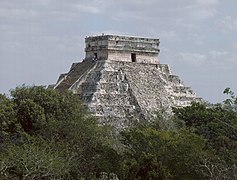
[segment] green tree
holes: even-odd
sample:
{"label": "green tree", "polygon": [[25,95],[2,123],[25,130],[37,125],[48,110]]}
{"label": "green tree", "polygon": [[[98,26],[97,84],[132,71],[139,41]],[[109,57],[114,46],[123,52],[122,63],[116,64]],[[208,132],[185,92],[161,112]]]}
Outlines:
{"label": "green tree", "polygon": [[25,86],[21,86],[23,87],[18,87],[15,89],[11,91],[11,94],[13,102],[17,104],[19,106],[22,101],[30,100],[32,101],[42,108],[43,108],[46,119],[48,121],[53,119],[58,121],[68,119],[76,115],[77,117],[81,116],[82,118],[85,114],[89,114],[86,108],[82,103],[78,97],[72,94],[73,93],[68,91],[61,93],[56,91],[52,89],[45,89],[44,87],[38,86],[29,87]]}
{"label": "green tree", "polygon": [[[1,121],[1,128],[6,132],[5,124],[10,124],[14,127],[19,127],[14,142],[11,138],[1,144],[1,149],[0,153],[1,161],[1,173],[3,177],[18,177],[16,178],[33,177],[41,179],[47,176],[44,174],[51,174],[46,178],[63,178],[70,179],[93,178],[97,176],[102,172],[115,173],[119,170],[119,163],[113,163],[114,158],[119,161],[119,154],[112,148],[113,142],[106,127],[97,124],[97,120],[92,116],[81,102],[79,98],[70,92],[66,92],[60,93],[54,90],[41,87],[30,87],[22,86],[11,91],[11,99],[1,95],[2,101],[1,105],[5,108],[0,113],[0,117],[4,117]],[[14,171],[11,170],[12,165],[14,167]],[[27,168],[22,167],[25,163]],[[39,168],[35,169],[36,164]],[[29,168],[33,171],[28,172]],[[23,165],[20,160],[24,161]],[[65,167],[63,171],[61,167]],[[15,160],[12,158],[16,156]],[[64,166],[61,164],[65,162]],[[37,164],[41,158],[41,161]]]}
{"label": "green tree", "polygon": [[226,88],[223,93],[230,96],[230,97],[225,100],[224,101],[224,108],[227,109],[234,111],[236,114],[237,112],[237,96],[235,96],[235,94],[230,88]]}
{"label": "green tree", "polygon": [[125,147],[123,166],[125,179],[237,179],[237,157],[236,153],[237,149],[237,115],[236,111],[237,99],[233,92],[226,88],[225,93],[231,96],[222,104],[216,104],[212,105],[197,103],[193,103],[189,106],[181,108],[173,108],[174,117],[163,116],[158,114],[157,119],[151,123],[143,123],[129,130],[125,130],[122,134],[122,142]]}
{"label": "green tree", "polygon": [[194,132],[207,138],[210,140],[213,140],[221,136],[225,136],[234,141],[236,141],[237,139],[237,117],[235,113],[233,111],[227,110],[223,108],[218,104],[219,105],[210,106],[210,107],[206,105],[198,103],[192,103],[192,105],[187,107],[181,108],[174,108],[173,110],[177,119],[177,120],[186,122],[185,123],[185,127],[186,127],[194,131]]}
{"label": "green tree", "polygon": [[1,175],[1,179],[56,179],[65,178],[68,176],[69,168],[69,164],[66,160],[60,153],[61,152],[56,152],[51,148],[47,142],[37,140],[37,143],[25,143],[21,145],[8,144],[3,155],[3,153],[0,154],[1,161],[0,170]]}
{"label": "green tree", "polygon": [[175,117],[179,121],[184,121],[184,127],[198,135],[204,137],[206,140],[206,145],[205,149],[211,153],[202,163],[202,167],[206,169],[208,174],[210,178],[217,179],[231,179],[237,176],[236,166],[237,160],[236,150],[237,152],[237,115],[234,108],[233,104],[227,104],[230,102],[226,100],[224,104],[211,105],[210,106],[198,103],[193,103],[191,106],[182,108],[174,108]]}
{"label": "green tree", "polygon": [[45,115],[44,110],[40,105],[36,104],[33,100],[29,99],[22,99],[17,107],[17,118],[23,130],[28,133],[31,134],[37,133],[37,131],[41,128],[46,125]]}
{"label": "green tree", "polygon": [[18,128],[16,124],[17,124],[17,120],[16,111],[15,112],[16,105],[4,95],[0,94],[0,128],[1,138],[3,138],[2,136],[5,134],[16,132]]}
{"label": "green tree", "polygon": [[146,127],[144,128],[135,128],[123,133],[122,135],[123,139],[123,144],[125,145],[126,149],[124,156],[124,163],[125,179],[201,179],[205,177],[204,173],[199,170],[201,158],[207,153],[203,151],[205,145],[205,141],[203,138],[188,131],[183,130],[178,132],[172,131],[160,131],[153,128]]}

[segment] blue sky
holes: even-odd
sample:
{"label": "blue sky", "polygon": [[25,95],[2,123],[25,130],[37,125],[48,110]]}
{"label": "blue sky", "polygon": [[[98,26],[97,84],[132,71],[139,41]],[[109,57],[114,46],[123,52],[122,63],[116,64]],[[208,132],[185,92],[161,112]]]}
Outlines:
{"label": "blue sky", "polygon": [[143,0],[41,0],[0,0],[0,93],[7,93],[10,89],[23,84],[30,85],[45,85],[55,83],[59,74],[68,71],[72,63],[81,61],[84,57],[84,37],[90,35],[111,34],[141,36],[155,38],[159,38],[161,42],[160,46],[161,52],[159,58],[161,63],[169,64],[173,73],[180,76],[186,85],[191,87],[199,96],[210,102],[220,102],[226,98],[222,93],[225,88],[229,87],[237,93],[237,52],[237,0]]}

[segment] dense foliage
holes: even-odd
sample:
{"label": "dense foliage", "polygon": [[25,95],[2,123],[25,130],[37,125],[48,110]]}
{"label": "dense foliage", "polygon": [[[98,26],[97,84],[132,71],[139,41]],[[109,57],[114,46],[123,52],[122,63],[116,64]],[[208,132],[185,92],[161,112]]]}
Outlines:
{"label": "dense foliage", "polygon": [[99,126],[96,121],[82,104],[78,98],[69,92],[59,93],[51,89],[46,89],[42,87],[19,87],[11,92],[11,99],[1,94],[0,99],[0,121],[1,125],[0,129],[1,149],[0,156],[1,162],[0,167],[1,175],[1,179],[56,179],[60,178],[67,179],[79,179],[83,177],[90,178],[96,177],[101,172],[117,172],[117,165],[112,162],[111,156],[118,158],[117,152],[112,147],[107,128]]}
{"label": "dense foliage", "polygon": [[174,115],[168,116],[158,113],[157,118],[146,123],[139,124],[123,131],[114,138],[110,128],[98,124],[95,118],[90,114],[77,97],[69,92],[60,93],[51,89],[46,89],[42,87],[27,87],[23,86],[12,90],[10,98],[0,94],[0,179],[99,179],[103,174],[105,179],[117,176],[120,179],[138,179],[142,180],[151,179],[237,179],[237,97],[228,87],[224,92],[231,97],[220,104],[211,105],[195,103],[187,107],[173,109]]}

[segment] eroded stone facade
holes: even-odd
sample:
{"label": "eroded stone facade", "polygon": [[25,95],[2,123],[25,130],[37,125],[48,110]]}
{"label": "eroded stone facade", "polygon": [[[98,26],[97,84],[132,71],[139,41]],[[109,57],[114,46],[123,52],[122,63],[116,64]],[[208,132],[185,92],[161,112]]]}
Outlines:
{"label": "eroded stone facade", "polygon": [[159,39],[144,38],[136,37],[121,36],[107,35],[103,35],[101,36],[97,36],[87,37],[85,41],[86,42],[86,46],[85,50],[86,54],[86,59],[91,59],[95,57],[99,60],[105,60],[107,59],[117,61],[121,61],[132,62],[132,61],[140,63],[149,63],[156,64],[158,63],[159,45]]}
{"label": "eroded stone facade", "polygon": [[[151,118],[154,112],[161,109],[171,113],[171,106],[180,107],[189,105],[193,101],[200,101],[190,87],[185,86],[178,76],[172,74],[168,65],[158,63],[159,45],[159,39],[153,39],[132,37],[105,35],[104,36],[92,37],[86,38],[86,57],[82,62],[73,64],[69,72],[61,75],[57,83],[54,88],[62,91],[66,89],[72,90],[76,94],[80,96],[83,101],[96,116],[99,117],[101,123],[107,123],[119,129],[129,126],[133,121],[139,121]],[[132,53],[136,53],[136,61],[133,60]],[[98,58],[94,61],[95,52]]]}

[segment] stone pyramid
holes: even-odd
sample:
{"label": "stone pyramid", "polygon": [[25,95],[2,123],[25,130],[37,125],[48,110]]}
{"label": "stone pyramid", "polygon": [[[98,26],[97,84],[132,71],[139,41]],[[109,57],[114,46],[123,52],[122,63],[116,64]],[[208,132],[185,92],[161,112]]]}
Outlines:
{"label": "stone pyramid", "polygon": [[185,86],[178,76],[172,74],[168,65],[159,63],[158,57],[159,51],[159,39],[123,36],[106,35],[100,36],[86,37],[86,58],[81,62],[77,63],[73,63],[68,73],[61,74],[54,88],[60,91],[71,90],[75,94],[79,95],[82,100],[88,107],[99,119],[102,124],[109,124],[116,128],[120,129],[128,127],[135,121],[149,120],[153,116],[155,112],[161,109],[171,113],[171,107],[179,107],[188,106],[193,101],[201,101],[190,88]]}

